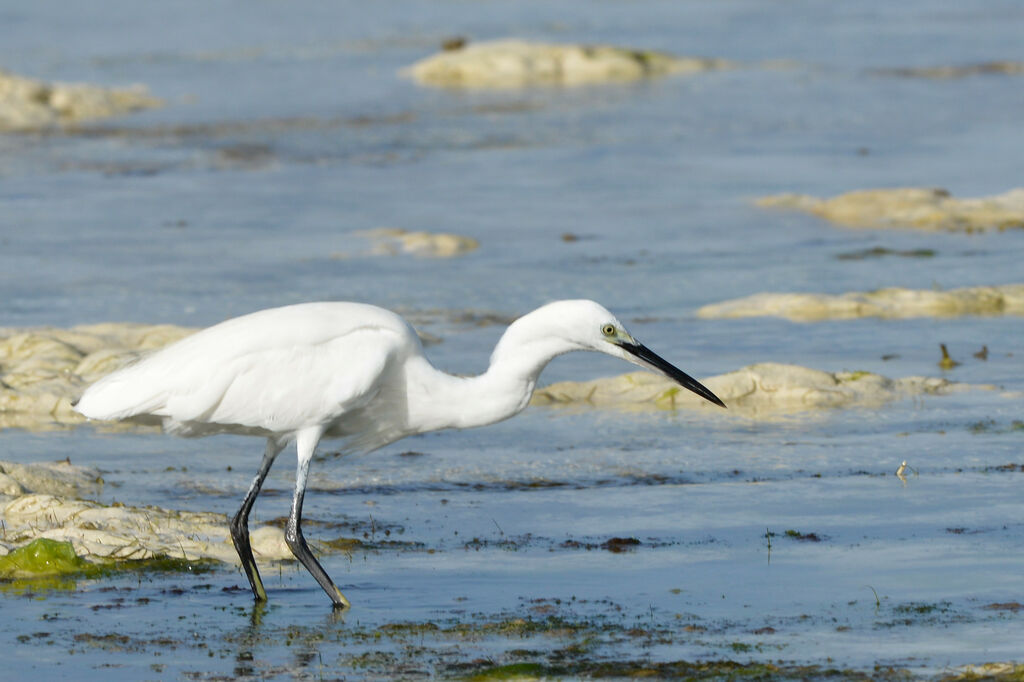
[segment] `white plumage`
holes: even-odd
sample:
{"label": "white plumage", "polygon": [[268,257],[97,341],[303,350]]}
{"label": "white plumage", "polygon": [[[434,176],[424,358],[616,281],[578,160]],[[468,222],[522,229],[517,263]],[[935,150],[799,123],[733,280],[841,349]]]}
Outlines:
{"label": "white plumage", "polygon": [[122,419],[142,414],[163,418],[166,430],[189,435],[205,435],[212,431],[270,434],[299,430],[310,425],[329,423],[356,405],[383,380],[389,359],[399,360],[420,348],[415,334],[401,317],[377,307],[354,303],[312,303],[260,311],[223,322],[201,331],[104,378],[90,387],[75,406],[80,413],[95,419]]}
{"label": "white plumage", "polygon": [[231,525],[232,537],[257,601],[267,599],[249,544],[247,517],[273,460],[288,442],[296,440],[298,457],[296,488],[285,537],[291,549],[329,595],[336,607],[348,607],[348,602],[310,552],[301,533],[301,510],[309,463],[321,437],[342,438],[344,451],[370,451],[409,435],[447,428],[465,428],[492,423],[512,416],[527,406],[540,372],[555,356],[578,349],[603,352],[662,373],[720,406],[721,401],[700,384],[637,342],[607,310],[592,301],[579,300],[550,303],[512,323],[495,348],[488,371],[476,377],[456,377],[435,369],[425,357],[416,332],[399,315],[372,305],[343,302],[310,303],[265,310],[229,320],[194,334],[104,378],[89,387],[75,406],[80,413],[92,419],[160,419],[168,432],[194,436],[225,432],[266,437],[267,445],[261,468]]}

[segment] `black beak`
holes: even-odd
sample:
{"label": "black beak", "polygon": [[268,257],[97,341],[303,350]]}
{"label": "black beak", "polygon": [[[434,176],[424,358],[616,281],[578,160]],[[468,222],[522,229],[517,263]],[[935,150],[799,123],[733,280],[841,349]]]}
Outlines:
{"label": "black beak", "polygon": [[674,366],[640,343],[622,343],[618,345],[642,362],[638,363],[650,368],[677,382],[682,386],[707,400],[721,407],[727,407],[716,395],[692,377]]}

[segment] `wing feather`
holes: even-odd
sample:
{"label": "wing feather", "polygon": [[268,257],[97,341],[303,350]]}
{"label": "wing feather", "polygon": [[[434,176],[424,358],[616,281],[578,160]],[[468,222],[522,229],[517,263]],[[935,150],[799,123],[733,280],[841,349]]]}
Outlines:
{"label": "wing feather", "polygon": [[412,329],[397,314],[372,306],[350,303],[315,303],[267,310],[227,321],[203,330],[99,381],[87,390],[75,408],[90,418],[113,419],[151,415],[161,417],[173,425],[203,424],[281,432],[329,421],[371,399],[390,363],[420,345]]}

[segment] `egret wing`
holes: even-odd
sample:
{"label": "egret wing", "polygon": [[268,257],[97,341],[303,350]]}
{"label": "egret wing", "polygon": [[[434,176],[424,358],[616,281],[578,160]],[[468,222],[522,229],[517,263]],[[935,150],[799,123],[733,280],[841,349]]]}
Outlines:
{"label": "egret wing", "polygon": [[[388,311],[368,305],[351,303],[311,303],[262,311],[223,322],[180,341],[100,380],[86,391],[75,408],[92,419],[114,419],[150,415],[164,418],[170,426],[210,424],[233,425],[277,431],[281,425],[292,425],[341,412],[373,390],[374,380],[398,348],[419,345],[415,334],[401,318]],[[272,417],[274,408],[282,410],[280,417]]]}
{"label": "egret wing", "polygon": [[177,422],[235,425],[280,433],[291,432],[318,425],[326,430],[342,416],[364,407],[375,398],[390,369],[389,364],[398,357],[403,346],[401,339],[388,330],[361,329],[324,343],[258,351],[236,360],[222,370],[222,375],[228,377],[226,384],[221,376],[213,384],[225,387],[215,396],[207,396],[202,405],[196,405],[188,394],[171,397],[161,414]]}

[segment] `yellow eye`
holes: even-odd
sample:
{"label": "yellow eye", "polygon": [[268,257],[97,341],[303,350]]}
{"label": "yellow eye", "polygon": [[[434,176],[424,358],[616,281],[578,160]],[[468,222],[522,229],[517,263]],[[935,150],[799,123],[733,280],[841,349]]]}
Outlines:
{"label": "yellow eye", "polygon": [[602,327],[601,331],[604,336],[609,337],[614,337],[616,334],[616,327],[612,324],[607,324]]}

